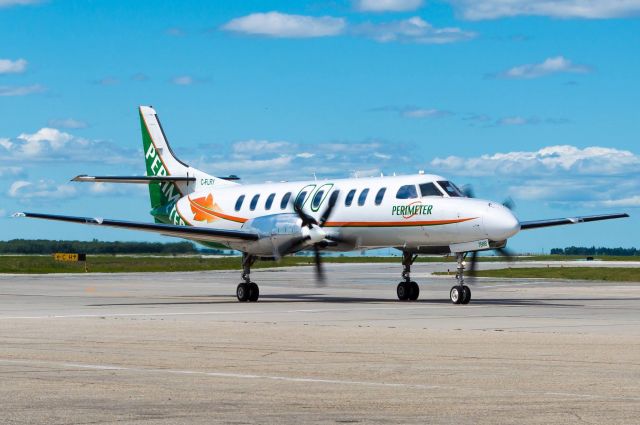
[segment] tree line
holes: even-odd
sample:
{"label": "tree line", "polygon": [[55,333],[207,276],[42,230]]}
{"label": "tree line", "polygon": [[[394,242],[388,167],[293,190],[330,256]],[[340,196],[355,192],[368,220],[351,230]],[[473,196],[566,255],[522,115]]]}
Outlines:
{"label": "tree line", "polygon": [[590,256],[599,255],[622,256],[636,256],[640,255],[640,249],[632,248],[625,248],[619,247],[615,248],[597,247],[594,246],[590,247],[581,247],[572,246],[564,248],[555,248],[551,249],[550,254],[555,255],[586,255]]}
{"label": "tree line", "polygon": [[39,239],[35,240],[21,239],[15,239],[7,241],[0,241],[0,254],[52,254],[57,252],[70,253],[103,254],[196,254],[201,252],[197,250],[193,243],[187,241],[171,243],[147,242],[111,242],[99,241],[95,239],[91,241],[79,241],[49,240]]}

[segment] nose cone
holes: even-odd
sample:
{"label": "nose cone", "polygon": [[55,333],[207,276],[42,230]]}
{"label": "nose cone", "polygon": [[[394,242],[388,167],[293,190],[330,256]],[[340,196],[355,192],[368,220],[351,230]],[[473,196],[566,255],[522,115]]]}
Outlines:
{"label": "nose cone", "polygon": [[492,202],[489,205],[483,217],[483,222],[487,236],[490,240],[499,241],[505,240],[516,234],[520,229],[520,223],[510,210],[501,204]]}

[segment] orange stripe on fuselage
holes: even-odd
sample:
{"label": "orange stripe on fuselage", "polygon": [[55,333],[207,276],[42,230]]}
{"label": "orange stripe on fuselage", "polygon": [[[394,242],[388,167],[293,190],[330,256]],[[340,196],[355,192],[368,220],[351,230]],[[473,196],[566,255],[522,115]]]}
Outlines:
{"label": "orange stripe on fuselage", "polygon": [[324,227],[400,227],[423,226],[431,226],[451,224],[459,223],[475,219],[478,217],[472,217],[472,218],[441,220],[419,221],[390,221],[362,222],[358,221],[350,222],[326,222]]}

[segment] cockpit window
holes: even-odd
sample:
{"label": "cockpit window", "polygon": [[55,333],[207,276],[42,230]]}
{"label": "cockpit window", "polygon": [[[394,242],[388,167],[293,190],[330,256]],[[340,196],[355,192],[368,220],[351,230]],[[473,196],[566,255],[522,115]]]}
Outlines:
{"label": "cockpit window", "polygon": [[430,183],[427,183],[419,184],[420,192],[422,197],[431,196],[437,196],[441,197],[443,196],[442,192],[438,189],[434,183],[428,182]]}
{"label": "cockpit window", "polygon": [[447,181],[438,181],[439,186],[444,189],[445,193],[446,193],[451,197],[462,197],[464,196],[460,190],[451,182]]}
{"label": "cockpit window", "polygon": [[415,185],[404,185],[399,188],[397,192],[396,197],[398,199],[411,199],[416,198],[418,197]]}

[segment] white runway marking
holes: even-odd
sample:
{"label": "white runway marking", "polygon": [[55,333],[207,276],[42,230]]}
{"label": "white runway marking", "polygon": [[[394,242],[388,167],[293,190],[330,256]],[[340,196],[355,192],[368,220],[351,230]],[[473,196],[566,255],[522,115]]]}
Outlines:
{"label": "white runway marking", "polygon": [[[0,363],[7,365],[40,366],[45,367],[68,368],[102,371],[119,371],[139,373],[202,376],[207,377],[265,380],[305,383],[347,385],[404,388],[429,390],[444,389],[452,389],[461,388],[457,386],[449,386],[403,383],[347,380],[268,375],[221,372],[149,368],[112,365],[86,364],[82,363],[24,359],[0,359]],[[527,395],[539,394],[556,397],[603,399],[610,400],[629,400],[638,401],[640,398],[634,397],[623,397],[602,395],[561,392],[551,392],[517,391],[506,389],[504,393]]]}
{"label": "white runway marking", "polygon": [[121,371],[141,373],[151,373],[181,375],[195,375],[211,377],[266,380],[271,380],[291,382],[316,383],[367,386],[400,387],[426,389],[437,389],[442,387],[436,385],[432,385],[367,381],[358,381],[331,379],[325,379],[298,377],[234,373],[168,369],[146,368],[111,365],[102,365],[33,360],[0,359],[0,363],[11,364],[17,364],[27,366],[42,366],[96,370]]}

